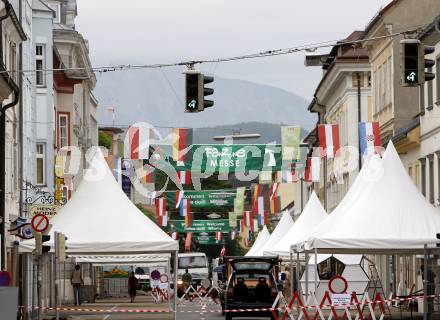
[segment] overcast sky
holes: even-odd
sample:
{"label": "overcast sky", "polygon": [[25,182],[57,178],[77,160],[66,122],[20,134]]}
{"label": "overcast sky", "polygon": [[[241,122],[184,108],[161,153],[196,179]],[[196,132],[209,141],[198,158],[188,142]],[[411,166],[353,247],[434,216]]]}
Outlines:
{"label": "overcast sky", "polygon": [[[238,55],[344,38],[354,30],[363,30],[368,22],[381,7],[387,4],[390,0],[123,0],[77,0],[78,6],[77,28],[90,42],[91,58],[94,66],[123,63],[165,63],[186,60],[213,58]],[[304,53],[297,53],[287,56],[266,58],[250,61],[231,62],[201,66],[199,69],[224,77],[248,80],[280,87],[310,100],[321,75],[320,68],[305,68],[304,63]]]}

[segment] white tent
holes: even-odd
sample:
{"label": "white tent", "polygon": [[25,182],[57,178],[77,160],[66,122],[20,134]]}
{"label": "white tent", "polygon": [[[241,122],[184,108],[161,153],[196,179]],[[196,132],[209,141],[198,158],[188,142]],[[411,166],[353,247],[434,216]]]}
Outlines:
{"label": "white tent", "polygon": [[277,255],[286,257],[290,256],[290,250],[291,246],[305,240],[312,230],[327,217],[327,215],[320,201],[314,191],[313,191],[309,199],[300,216],[290,228],[282,233],[282,237],[270,246],[268,244],[264,249],[264,255]]}
{"label": "white tent", "polygon": [[[53,247],[54,231],[65,233],[68,239],[66,243],[68,256],[82,255],[115,254],[125,255],[130,254],[134,255],[161,252],[176,252],[179,244],[169,236],[159,227],[142,213],[127,197],[117,183],[101,152],[98,148],[96,153],[90,163],[90,167],[86,172],[83,179],[78,188],[66,205],[60,209],[57,215],[50,220],[52,227],[50,232],[51,240],[48,244]],[[21,242],[21,247],[24,251],[33,249],[34,240]]]}
{"label": "white tent", "polygon": [[269,239],[270,238],[270,234],[266,226],[264,226],[262,230],[258,233],[257,239],[255,241],[253,245],[245,255],[246,256],[255,256],[259,255],[260,249]]}
{"label": "white tent", "polygon": [[265,253],[266,251],[270,251],[275,245],[277,245],[286,234],[293,226],[294,222],[289,212],[285,211],[283,213],[281,218],[277,225],[270,236],[270,237],[259,250],[254,254],[257,255],[266,255]]}
{"label": "white tent", "polygon": [[431,205],[420,193],[406,172],[392,143],[390,142],[382,160],[375,161],[380,165],[371,170],[372,165],[368,166],[370,170],[366,170],[359,175],[357,186],[353,192],[349,192],[343,202],[313,231],[304,244],[306,251],[315,249],[321,252],[344,253],[361,253],[413,252],[422,251],[425,244],[434,245],[437,241],[436,234],[440,229],[440,212]]}

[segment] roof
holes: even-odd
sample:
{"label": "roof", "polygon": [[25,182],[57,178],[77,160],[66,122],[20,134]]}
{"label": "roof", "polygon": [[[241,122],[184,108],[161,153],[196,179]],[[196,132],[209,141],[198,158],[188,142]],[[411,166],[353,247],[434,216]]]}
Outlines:
{"label": "roof", "polygon": [[273,255],[289,256],[291,246],[304,241],[314,228],[322,222],[328,216],[315,192],[313,191],[309,199],[300,216],[294,224],[285,232],[280,240],[271,247],[267,246],[267,250],[264,251],[264,254]]}
{"label": "roof", "polygon": [[279,243],[286,233],[293,227],[294,223],[288,211],[285,211],[277,225],[273,231],[270,237],[260,249],[259,249],[257,254],[262,255],[267,251],[265,250],[270,250]]}
{"label": "roof", "polygon": [[263,227],[263,228],[258,234],[257,238],[252,246],[249,250],[245,255],[246,256],[253,256],[258,255],[259,249],[261,247],[265,244],[270,237],[270,234],[266,226]]}
{"label": "roof", "polygon": [[365,34],[367,34],[373,27],[387,12],[389,10],[395,6],[400,0],[393,0],[384,7],[379,10],[379,11],[372,19],[368,24],[365,29]]}
{"label": "roof", "polygon": [[[53,225],[50,232],[51,238],[49,245],[53,246],[54,232],[62,232],[69,238],[66,242],[68,256],[83,255],[92,255],[107,254],[126,256],[130,254],[134,255],[165,252],[169,253],[178,250],[178,243],[169,236],[158,226],[141,212],[124,193],[116,181],[105,160],[99,148],[89,164],[90,169],[85,171],[83,179],[72,197],[49,222]],[[22,242],[20,246],[25,249],[32,249],[34,245],[34,240]]]}
{"label": "roof", "polygon": [[433,246],[438,242],[436,234],[440,229],[440,210],[434,208],[420,192],[408,175],[402,163],[392,142],[390,142],[382,158],[375,156],[364,166],[346,196],[331,214],[318,227],[314,229],[301,247],[307,250],[317,250],[322,253],[369,253],[373,254],[398,253],[414,253],[423,252],[424,245]]}

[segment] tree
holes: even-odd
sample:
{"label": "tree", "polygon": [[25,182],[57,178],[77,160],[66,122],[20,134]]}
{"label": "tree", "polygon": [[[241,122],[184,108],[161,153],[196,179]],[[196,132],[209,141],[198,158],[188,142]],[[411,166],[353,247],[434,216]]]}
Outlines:
{"label": "tree", "polygon": [[99,146],[102,146],[110,150],[112,149],[112,139],[107,133],[100,131],[98,136],[99,140],[98,142]]}

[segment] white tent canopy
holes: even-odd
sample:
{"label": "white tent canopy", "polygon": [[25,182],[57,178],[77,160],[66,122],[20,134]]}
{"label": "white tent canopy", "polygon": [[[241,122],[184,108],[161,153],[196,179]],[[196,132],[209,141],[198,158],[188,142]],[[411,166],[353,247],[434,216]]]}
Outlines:
{"label": "white tent canopy", "polygon": [[[169,236],[159,227],[142,213],[127,197],[117,183],[101,152],[98,148],[96,153],[90,163],[89,169],[85,173],[84,177],[78,188],[66,205],[50,221],[52,227],[50,232],[51,240],[48,244],[53,247],[54,231],[65,233],[68,239],[66,243],[68,256],[82,255],[115,254],[125,255],[130,254],[141,254],[159,252],[174,252],[178,250],[178,243]],[[34,240],[22,242],[20,246],[23,251],[34,249]]]}
{"label": "white tent canopy", "polygon": [[267,245],[264,249],[264,255],[278,255],[286,257],[290,255],[290,250],[291,246],[304,241],[313,229],[327,217],[327,215],[320,201],[314,191],[313,191],[309,199],[300,216],[290,228],[282,233],[282,237],[271,245]]}
{"label": "white tent canopy", "polygon": [[259,254],[260,250],[269,239],[270,238],[270,234],[266,226],[264,226],[262,230],[258,233],[257,239],[255,241],[253,245],[245,255],[246,256],[256,256]]}
{"label": "white tent canopy", "polygon": [[430,204],[420,193],[406,172],[392,143],[390,142],[384,154],[383,159],[376,159],[374,169],[371,164],[358,176],[354,190],[348,193],[339,206],[316,228],[312,232],[303,246],[307,250],[317,250],[321,252],[344,253],[362,253],[415,252],[422,251],[425,244],[434,245],[437,241],[436,234],[440,229],[440,212]]}
{"label": "white tent canopy", "polygon": [[288,231],[293,227],[294,223],[293,219],[291,217],[290,213],[286,210],[282,215],[281,219],[280,220],[270,236],[270,237],[266,243],[261,247],[255,255],[265,255],[265,252],[270,251],[274,246],[278,244]]}

